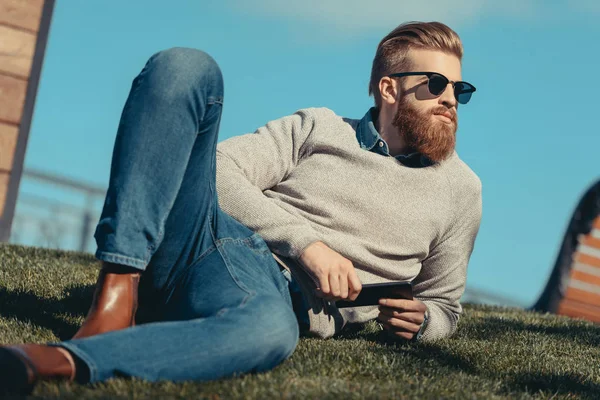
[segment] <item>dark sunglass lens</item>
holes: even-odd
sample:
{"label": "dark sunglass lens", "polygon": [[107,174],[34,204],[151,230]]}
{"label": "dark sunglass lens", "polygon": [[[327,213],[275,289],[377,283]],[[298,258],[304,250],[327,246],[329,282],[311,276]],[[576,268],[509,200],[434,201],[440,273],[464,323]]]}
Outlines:
{"label": "dark sunglass lens", "polygon": [[437,96],[441,94],[445,89],[449,82],[444,76],[436,74],[432,74],[429,78],[429,83],[428,87],[431,94]]}
{"label": "dark sunglass lens", "polygon": [[472,92],[462,92],[464,93],[459,93],[456,95],[457,101],[461,104],[467,104],[469,101],[472,95]]}
{"label": "dark sunglass lens", "polygon": [[475,89],[472,85],[466,82],[459,82],[461,81],[455,83],[454,90],[455,96],[457,100],[460,104],[466,104],[470,99]]}

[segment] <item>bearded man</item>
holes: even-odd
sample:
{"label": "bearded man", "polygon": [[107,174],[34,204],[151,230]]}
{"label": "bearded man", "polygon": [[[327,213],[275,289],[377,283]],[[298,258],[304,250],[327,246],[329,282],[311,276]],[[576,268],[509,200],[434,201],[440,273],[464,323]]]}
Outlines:
{"label": "bearded man", "polygon": [[[31,344],[0,348],[0,387],[27,392],[38,379],[60,378],[94,383],[121,375],[151,380],[211,380],[246,372],[270,370],[292,354],[300,333],[329,338],[347,325],[377,319],[390,334],[401,340],[435,340],[453,334],[462,310],[459,301],[464,290],[467,266],[481,218],[481,187],[479,179],[454,152],[458,104],[466,104],[476,88],[461,80],[462,43],[456,33],[441,23],[406,23],[396,28],[380,42],[373,63],[369,89],[376,103],[360,120],[341,118],[329,109],[305,109],[261,127],[254,133],[232,138],[216,145],[223,100],[223,79],[215,61],[199,50],[176,48],[154,54],[135,80],[121,118],[115,145],[108,192],[95,235],[98,246],[96,255],[103,263],[92,304],[84,324],[72,340],[43,346]],[[399,281],[413,281],[414,299],[381,299],[378,306],[337,309],[335,300],[355,300],[364,283]],[[155,322],[134,325],[138,303]]]}

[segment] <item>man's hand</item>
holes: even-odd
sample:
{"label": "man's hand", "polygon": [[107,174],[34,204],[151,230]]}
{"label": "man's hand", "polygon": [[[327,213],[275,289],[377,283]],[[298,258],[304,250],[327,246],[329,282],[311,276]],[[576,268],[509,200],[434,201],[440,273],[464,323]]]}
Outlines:
{"label": "man's hand", "polygon": [[322,242],[315,242],[307,247],[303,252],[299,259],[303,265],[313,276],[318,281],[317,296],[334,301],[343,299],[346,300],[355,300],[363,287],[356,273],[352,262],[330,248]]}
{"label": "man's hand", "polygon": [[424,320],[427,308],[425,304],[419,300],[415,299],[411,300],[401,299],[380,299],[379,306],[380,313],[377,319],[390,334],[410,341],[418,332]]}

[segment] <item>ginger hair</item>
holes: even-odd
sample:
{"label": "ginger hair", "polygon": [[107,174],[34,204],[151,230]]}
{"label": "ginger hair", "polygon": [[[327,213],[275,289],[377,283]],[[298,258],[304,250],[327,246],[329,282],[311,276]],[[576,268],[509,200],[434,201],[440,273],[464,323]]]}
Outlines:
{"label": "ginger hair", "polygon": [[463,46],[458,34],[446,25],[439,22],[408,22],[400,25],[383,38],[379,44],[373,61],[369,86],[369,95],[374,96],[376,108],[380,108],[381,103],[379,85],[380,79],[392,73],[409,71],[410,65],[407,55],[409,49],[416,49],[435,50],[454,55],[461,61],[463,54]]}

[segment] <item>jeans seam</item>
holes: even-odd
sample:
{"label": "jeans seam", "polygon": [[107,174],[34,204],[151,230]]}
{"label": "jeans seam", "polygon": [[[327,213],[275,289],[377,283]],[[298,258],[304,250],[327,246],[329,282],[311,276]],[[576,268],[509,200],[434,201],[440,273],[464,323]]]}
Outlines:
{"label": "jeans seam", "polygon": [[[228,256],[227,256],[225,251],[222,250],[222,244],[219,240],[216,244],[216,247],[220,254],[224,262],[229,275],[238,287],[243,291],[249,294],[249,295],[253,293],[252,291],[248,289],[245,285],[243,285],[232,269],[231,263]],[[242,303],[243,304],[245,303],[246,299],[244,299]]]}
{"label": "jeans seam", "polygon": [[[199,263],[205,258],[209,255],[216,250],[216,246],[212,245],[201,254],[197,257],[182,270],[175,279],[172,280],[170,284],[163,289],[163,293],[167,294],[172,292],[172,291],[180,280],[181,280],[190,269],[195,266]],[[169,301],[171,296],[168,296],[165,300],[165,304]]]}
{"label": "jeans seam", "polygon": [[252,244],[253,238],[259,235],[255,233],[249,237],[243,238],[233,238],[229,237],[218,239],[215,244],[225,244],[227,243],[244,245],[256,254],[261,255],[266,254],[270,255],[271,253],[267,246],[266,250],[258,251]]}
{"label": "jeans seam", "polygon": [[222,105],[223,103],[223,96],[209,96],[207,99],[207,105],[212,105],[217,104]]}
{"label": "jeans seam", "polygon": [[222,110],[223,103],[222,98],[220,99],[215,97],[211,97],[209,96],[206,100],[205,108],[207,108],[203,116],[197,121],[199,126],[206,119],[208,114],[210,113],[213,108],[212,106],[214,106],[218,105],[222,109],[218,111],[217,121],[215,121],[215,125],[219,126],[222,114]]}
{"label": "jeans seam", "polygon": [[95,255],[96,258],[102,261],[111,262],[128,266],[139,269],[144,270],[147,264],[147,261],[132,257],[126,256],[120,254],[102,251],[98,250]]}
{"label": "jeans seam", "polygon": [[[161,242],[164,236],[164,226],[168,217],[169,213],[166,213],[164,218],[162,220],[159,225],[159,230],[157,234],[156,241],[154,242],[158,243]],[[150,243],[147,247],[147,252],[146,257],[151,260],[152,255],[156,249],[156,247],[155,243]],[[172,209],[172,204],[171,207]]]}
{"label": "jeans seam", "polygon": [[[154,55],[150,57],[138,75],[134,79],[132,83],[132,89],[129,98],[132,99],[139,89],[142,79],[145,75],[148,70],[149,66],[154,60],[157,55],[158,54],[154,54]],[[130,103],[131,102],[127,101],[123,110],[124,114],[129,107]]]}
{"label": "jeans seam", "polygon": [[[129,108],[130,102],[129,100],[134,98],[134,96],[138,91],[142,80],[145,76],[151,63],[153,63],[155,59],[158,55],[158,53],[154,53],[148,60],[138,75],[134,79],[131,92],[122,112],[124,115]],[[149,243],[146,248],[146,259],[149,260],[152,254],[155,247],[154,243]],[[147,265],[148,260],[143,262]],[[161,234],[159,231],[159,236]]]}

